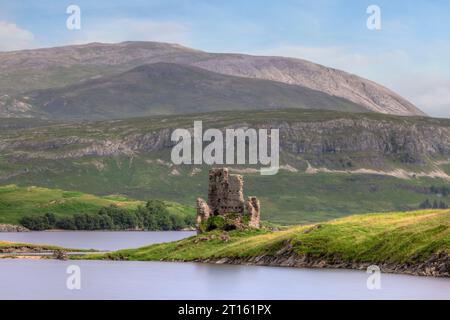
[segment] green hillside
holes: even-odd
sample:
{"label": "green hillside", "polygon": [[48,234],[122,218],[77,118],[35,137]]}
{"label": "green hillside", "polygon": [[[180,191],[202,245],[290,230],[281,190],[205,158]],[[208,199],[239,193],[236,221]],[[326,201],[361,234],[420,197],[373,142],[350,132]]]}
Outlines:
{"label": "green hillside", "polygon": [[[282,171],[277,175],[264,177],[254,173],[244,173],[245,185],[245,194],[258,196],[262,204],[262,219],[281,224],[314,223],[353,214],[386,211],[401,211],[418,209],[421,203],[427,199],[431,201],[443,201],[450,205],[450,195],[444,196],[437,192],[432,192],[432,186],[447,187],[447,182],[441,179],[421,178],[406,180],[388,176],[378,175],[331,173],[308,174],[303,172],[290,172]],[[193,168],[188,166],[177,168],[177,174],[163,162],[157,163],[158,157],[136,157],[132,159],[124,157],[110,157],[101,159],[95,158],[73,161],[59,161],[47,164],[48,171],[37,171],[15,177],[9,181],[25,187],[29,184],[53,188],[81,190],[89,194],[104,195],[119,193],[142,201],[150,199],[162,199],[183,204],[185,206],[194,207],[197,197],[207,198],[208,167],[196,167],[200,172],[192,176]],[[106,203],[108,199],[99,197],[101,204]],[[101,171],[97,167],[99,163],[103,164]],[[89,204],[83,203],[83,208],[88,208]],[[122,205],[134,204],[132,202],[126,202]],[[94,206],[95,211],[99,206]]]}
{"label": "green hillside", "polygon": [[[245,194],[258,196],[262,203],[262,219],[281,224],[315,223],[353,214],[415,210],[426,200],[450,203],[450,160],[450,121],[446,119],[399,117],[377,114],[361,114],[306,110],[279,110],[252,112],[223,112],[184,116],[165,116],[98,122],[54,124],[31,120],[3,119],[0,128],[0,185],[15,184],[22,187],[34,185],[52,189],[75,190],[101,197],[112,194],[122,194],[137,200],[161,199],[192,207],[198,197],[207,197],[208,166],[173,166],[170,159],[170,131],[175,128],[191,128],[195,120],[203,120],[204,129],[243,126],[252,128],[271,127],[280,128],[281,158],[282,167],[278,175],[263,177],[254,171],[260,167],[230,166],[235,172],[243,174],[245,181]],[[308,172],[309,165],[317,170]]]}
{"label": "green hillside", "polygon": [[258,231],[231,231],[225,239],[221,232],[213,232],[171,243],[159,244],[137,249],[123,250],[105,255],[90,257],[96,259],[114,259],[147,261],[154,260],[179,261],[218,260],[223,258],[254,262],[256,257],[264,257],[268,260],[283,257],[308,257],[325,261],[329,264],[338,263],[381,263],[403,264],[408,263],[417,265],[437,255],[450,255],[450,210],[429,210],[404,213],[373,214],[353,216],[315,225],[297,226],[280,232]]}
{"label": "green hillside", "polygon": [[[66,191],[58,189],[51,189],[36,187],[19,187],[15,185],[9,185],[5,186],[0,186],[0,223],[18,224],[21,218],[25,216],[41,216],[47,213],[54,213],[55,215],[63,217],[81,213],[93,214],[98,212],[103,207],[107,207],[113,205],[126,209],[135,209],[139,206],[145,205],[144,201],[133,200],[121,195],[113,195],[100,197],[80,192],[70,191]],[[188,215],[194,215],[194,209],[191,207],[183,206],[177,203],[171,202],[166,202],[169,212],[183,216]]]}

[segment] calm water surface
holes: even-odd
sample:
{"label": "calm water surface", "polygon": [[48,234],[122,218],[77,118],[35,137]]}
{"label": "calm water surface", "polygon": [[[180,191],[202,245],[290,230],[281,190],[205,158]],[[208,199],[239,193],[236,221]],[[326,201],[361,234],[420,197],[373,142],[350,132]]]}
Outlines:
{"label": "calm water surface", "polygon": [[0,240],[6,241],[39,244],[48,244],[60,246],[68,248],[83,249],[110,250],[114,250],[136,248],[156,243],[176,241],[197,234],[194,232],[93,232],[65,231],[63,232],[37,232],[15,233],[0,233]]}
{"label": "calm water surface", "polygon": [[[26,260],[0,260],[0,299],[199,299],[450,299],[450,279],[442,279],[383,274],[381,280],[381,290],[372,291],[367,289],[366,283],[368,275],[364,272],[343,270],[320,270],[243,266],[214,265],[187,263],[86,261]],[[91,248],[102,250],[136,247],[158,242],[171,241],[192,235],[192,233],[130,232],[51,232],[49,233],[0,234],[0,240],[54,244],[68,247]],[[66,286],[68,276],[67,267],[74,264],[79,266],[81,271],[81,290],[70,291]]]}

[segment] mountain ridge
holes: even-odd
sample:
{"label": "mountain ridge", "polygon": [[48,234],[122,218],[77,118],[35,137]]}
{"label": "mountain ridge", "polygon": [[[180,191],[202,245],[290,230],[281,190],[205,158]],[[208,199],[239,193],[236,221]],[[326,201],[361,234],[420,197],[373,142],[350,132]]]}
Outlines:
{"label": "mountain ridge", "polygon": [[240,54],[210,53],[184,47],[179,45],[154,42],[124,42],[117,44],[92,44],[0,53],[0,70],[3,74],[0,84],[0,94],[14,95],[39,89],[46,89],[68,85],[95,77],[101,77],[121,73],[143,64],[163,62],[191,65],[214,72],[227,75],[266,80],[301,86],[345,99],[362,106],[371,111],[400,115],[417,115],[424,116],[425,114],[405,99],[388,89],[371,81],[343,71],[326,67],[304,60],[292,58],[255,56]]}

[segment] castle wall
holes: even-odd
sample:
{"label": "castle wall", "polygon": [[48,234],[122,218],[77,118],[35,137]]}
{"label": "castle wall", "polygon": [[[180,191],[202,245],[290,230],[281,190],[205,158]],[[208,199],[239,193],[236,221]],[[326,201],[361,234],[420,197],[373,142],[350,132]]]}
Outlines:
{"label": "castle wall", "polygon": [[225,168],[221,169],[214,169],[210,170],[209,177],[208,202],[207,203],[202,199],[197,199],[197,223],[199,224],[204,221],[205,221],[212,215],[223,215],[235,213],[243,217],[247,214],[249,217],[249,225],[252,227],[259,228],[260,222],[260,205],[259,200],[255,197],[249,197],[245,202],[243,189],[244,185],[244,181],[242,175],[234,175],[230,174],[228,169]]}
{"label": "castle wall", "polygon": [[243,214],[244,210],[243,177],[239,175],[230,175],[228,169],[215,169],[210,171],[209,178],[209,182],[208,203],[214,215],[221,215],[231,213]]}

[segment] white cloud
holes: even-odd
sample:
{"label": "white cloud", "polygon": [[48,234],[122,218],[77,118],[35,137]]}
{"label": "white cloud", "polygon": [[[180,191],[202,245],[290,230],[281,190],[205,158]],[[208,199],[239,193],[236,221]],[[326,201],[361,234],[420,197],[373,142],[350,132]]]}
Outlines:
{"label": "white cloud", "polygon": [[450,118],[450,77],[446,77],[430,74],[420,74],[416,73],[405,76],[403,80],[397,80],[396,85],[398,92],[412,101],[420,108],[431,116]]}
{"label": "white cloud", "polygon": [[33,46],[34,39],[34,35],[28,30],[22,29],[15,24],[4,21],[0,21],[0,51],[20,50],[30,48]]}
{"label": "white cloud", "polygon": [[110,43],[115,43],[125,41],[155,41],[186,44],[188,41],[189,29],[186,25],[175,22],[167,21],[157,21],[142,19],[126,19],[117,19],[98,22],[94,25],[84,24],[80,31],[73,31],[75,36],[73,43],[103,42]]}

